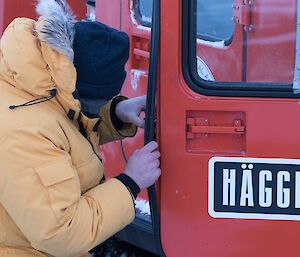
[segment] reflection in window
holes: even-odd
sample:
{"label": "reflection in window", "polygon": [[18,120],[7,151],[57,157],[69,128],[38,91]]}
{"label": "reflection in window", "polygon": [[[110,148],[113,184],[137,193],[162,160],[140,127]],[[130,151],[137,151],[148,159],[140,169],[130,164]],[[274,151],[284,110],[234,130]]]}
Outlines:
{"label": "reflection in window", "polygon": [[[233,0],[197,0],[197,33],[198,37],[207,40],[215,41],[228,40],[232,37],[233,33],[234,26],[233,17]],[[143,25],[151,26],[152,14],[152,10],[153,0],[136,0],[136,5],[137,15]]]}
{"label": "reflection in window", "polygon": [[197,31],[198,37],[204,39],[214,41],[228,40],[232,37],[234,28],[233,13],[233,0],[197,0]]}
{"label": "reflection in window", "polygon": [[[193,33],[192,38],[194,42],[197,35],[196,46],[196,61],[192,55],[193,66],[197,60],[197,67],[198,74],[201,79],[206,81],[227,82],[243,82],[246,88],[249,84],[247,82],[263,85],[255,85],[251,84],[251,87],[264,88],[267,83],[269,88],[277,88],[278,91],[290,86],[294,78],[296,45],[296,38],[297,10],[295,5],[289,4],[294,0],[264,1],[259,2],[253,1],[244,1],[236,2],[236,16],[243,15],[248,17],[250,21],[246,25],[232,19],[234,13],[233,0],[191,0],[190,13],[194,19],[190,24]],[[226,47],[232,42],[235,42],[230,47]]]}

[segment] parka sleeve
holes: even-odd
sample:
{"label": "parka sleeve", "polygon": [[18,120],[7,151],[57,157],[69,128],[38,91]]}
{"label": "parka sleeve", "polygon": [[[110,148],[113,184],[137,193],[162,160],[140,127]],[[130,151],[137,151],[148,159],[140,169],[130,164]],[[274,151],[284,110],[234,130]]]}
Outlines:
{"label": "parka sleeve", "polygon": [[69,154],[54,143],[45,131],[41,132],[38,128],[23,128],[14,130],[1,141],[0,154],[1,158],[0,167],[0,202],[13,220],[31,244],[33,248],[57,257],[65,257],[83,254],[107,239],[134,220],[134,208],[131,195],[125,186],[118,179],[112,179],[87,191],[83,196],[81,194],[79,177]]}
{"label": "parka sleeve", "polygon": [[110,101],[104,106],[101,108],[100,113],[101,122],[98,128],[98,131],[100,135],[100,145],[107,143],[127,137],[134,137],[137,131],[137,127],[132,124],[126,123],[121,122],[116,116],[115,113],[115,108],[117,104],[121,101],[125,100],[128,98],[121,96],[117,96]]}

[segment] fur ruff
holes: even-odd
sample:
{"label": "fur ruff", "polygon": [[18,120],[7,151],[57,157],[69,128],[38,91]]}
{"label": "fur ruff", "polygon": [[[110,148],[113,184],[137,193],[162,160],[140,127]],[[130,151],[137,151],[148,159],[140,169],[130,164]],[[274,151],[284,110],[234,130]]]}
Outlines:
{"label": "fur ruff", "polygon": [[75,33],[75,26],[76,20],[71,9],[66,0],[39,0],[36,9],[37,12],[43,22],[41,27],[36,28],[35,32],[36,31],[40,40],[47,43],[54,49],[66,55],[73,63],[74,55],[73,48],[73,44]]}

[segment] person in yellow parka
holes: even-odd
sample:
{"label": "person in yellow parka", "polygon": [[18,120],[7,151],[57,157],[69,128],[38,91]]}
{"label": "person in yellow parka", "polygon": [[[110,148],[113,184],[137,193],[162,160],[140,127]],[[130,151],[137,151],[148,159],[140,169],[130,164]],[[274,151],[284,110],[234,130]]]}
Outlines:
{"label": "person in yellow parka", "polygon": [[124,66],[128,58],[128,37],[123,33],[96,22],[77,22],[72,15],[70,8],[64,0],[40,0],[37,7],[40,18],[36,21],[25,18],[17,18],[8,27],[1,38],[0,47],[0,234],[0,256],[11,257],[56,256],[54,257],[89,256],[88,251],[107,239],[133,221],[135,215],[134,200],[140,190],[154,184],[160,175],[158,146],[156,142],[152,142],[134,153],[123,172],[117,177],[104,181],[104,169],[98,154],[99,145],[123,138],[135,135],[137,126],[143,127],[145,122],[138,116],[145,107],[145,96],[131,99],[120,96],[111,97],[118,94],[125,78]]}

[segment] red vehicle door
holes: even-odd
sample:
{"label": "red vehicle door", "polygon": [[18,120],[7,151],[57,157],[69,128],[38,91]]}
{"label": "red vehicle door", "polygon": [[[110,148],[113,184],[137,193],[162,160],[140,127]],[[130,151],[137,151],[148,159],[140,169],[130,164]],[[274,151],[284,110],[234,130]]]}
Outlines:
{"label": "red vehicle door", "polygon": [[[296,0],[267,0],[247,1],[161,0],[161,47],[160,62],[158,128],[162,157],[162,169],[160,203],[161,233],[162,243],[166,256],[177,257],[266,257],[293,257],[299,255],[298,231],[300,230],[300,174],[299,158],[300,154],[300,111],[298,95],[293,93],[293,83],[295,62],[296,16]],[[205,25],[210,33],[205,41],[211,41],[203,46]],[[212,18],[205,17],[204,7],[210,7]],[[221,12],[216,13],[212,11],[221,8]],[[241,46],[236,48],[226,55],[236,45]]]}

